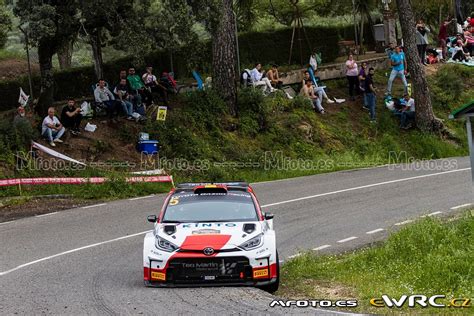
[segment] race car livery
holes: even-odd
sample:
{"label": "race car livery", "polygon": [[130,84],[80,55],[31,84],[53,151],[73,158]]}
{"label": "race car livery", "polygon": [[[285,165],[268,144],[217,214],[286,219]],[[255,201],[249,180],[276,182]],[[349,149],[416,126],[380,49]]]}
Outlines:
{"label": "race car livery", "polygon": [[261,211],[258,201],[251,187],[244,182],[229,182],[220,184],[198,183],[180,184],[168,194],[159,215],[148,215],[148,220],[154,223],[154,230],[145,235],[143,257],[145,286],[190,286],[237,285],[256,286],[271,292],[278,290],[279,276],[279,265],[273,221],[273,215]]}

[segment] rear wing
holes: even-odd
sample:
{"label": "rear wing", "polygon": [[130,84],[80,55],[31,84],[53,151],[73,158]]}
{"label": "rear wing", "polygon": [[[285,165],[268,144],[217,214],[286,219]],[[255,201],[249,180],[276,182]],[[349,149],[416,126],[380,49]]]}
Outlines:
{"label": "rear wing", "polygon": [[210,186],[225,187],[228,191],[233,190],[243,191],[248,192],[252,191],[251,187],[250,187],[249,183],[242,181],[234,181],[232,182],[207,182],[195,183],[191,182],[187,183],[181,183],[176,185],[176,191],[194,191],[196,188]]}

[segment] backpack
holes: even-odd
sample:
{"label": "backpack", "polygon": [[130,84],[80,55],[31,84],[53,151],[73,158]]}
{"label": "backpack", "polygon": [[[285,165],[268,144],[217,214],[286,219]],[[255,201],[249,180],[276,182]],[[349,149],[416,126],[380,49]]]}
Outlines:
{"label": "backpack", "polygon": [[250,71],[249,69],[246,69],[241,73],[240,78],[240,82],[242,86],[248,86],[252,85],[252,81]]}

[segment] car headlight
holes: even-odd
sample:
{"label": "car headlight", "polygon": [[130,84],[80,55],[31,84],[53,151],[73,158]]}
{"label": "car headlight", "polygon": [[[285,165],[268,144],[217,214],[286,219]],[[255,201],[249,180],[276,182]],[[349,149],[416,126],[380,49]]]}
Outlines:
{"label": "car headlight", "polygon": [[178,246],[165,239],[160,237],[161,236],[156,235],[155,242],[155,247],[160,250],[162,250],[168,252],[172,252],[178,249]]}
{"label": "car headlight", "polygon": [[263,243],[263,234],[259,234],[259,235],[247,241],[239,246],[241,248],[245,250],[249,250],[254,249],[260,247]]}

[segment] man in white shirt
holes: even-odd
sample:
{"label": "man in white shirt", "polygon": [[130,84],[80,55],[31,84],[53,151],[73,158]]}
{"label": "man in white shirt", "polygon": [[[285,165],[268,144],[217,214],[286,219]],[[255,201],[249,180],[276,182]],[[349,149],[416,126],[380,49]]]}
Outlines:
{"label": "man in white shirt", "polygon": [[262,66],[259,62],[255,66],[255,68],[251,70],[250,75],[251,75],[252,83],[256,86],[265,86],[265,91],[270,92],[270,93],[275,91],[276,89],[273,88],[269,79],[265,77],[264,76],[263,72],[261,72]]}
{"label": "man in white shirt", "polygon": [[60,143],[64,142],[60,139],[66,130],[55,115],[55,110],[52,106],[48,110],[48,115],[44,119],[42,123],[42,135],[48,139],[49,143],[52,147],[56,147],[55,143]]}
{"label": "man in white shirt", "polygon": [[402,103],[403,107],[401,111],[401,121],[400,128],[404,129],[408,129],[412,126],[411,125],[410,121],[414,121],[415,119],[415,102],[413,98],[412,98],[407,94],[405,94],[403,98]]}
{"label": "man in white shirt", "polygon": [[109,118],[112,118],[114,113],[118,110],[118,105],[112,92],[106,87],[105,80],[100,78],[97,86],[94,91],[94,97],[96,102],[98,103],[102,103],[107,107],[107,111]]}

